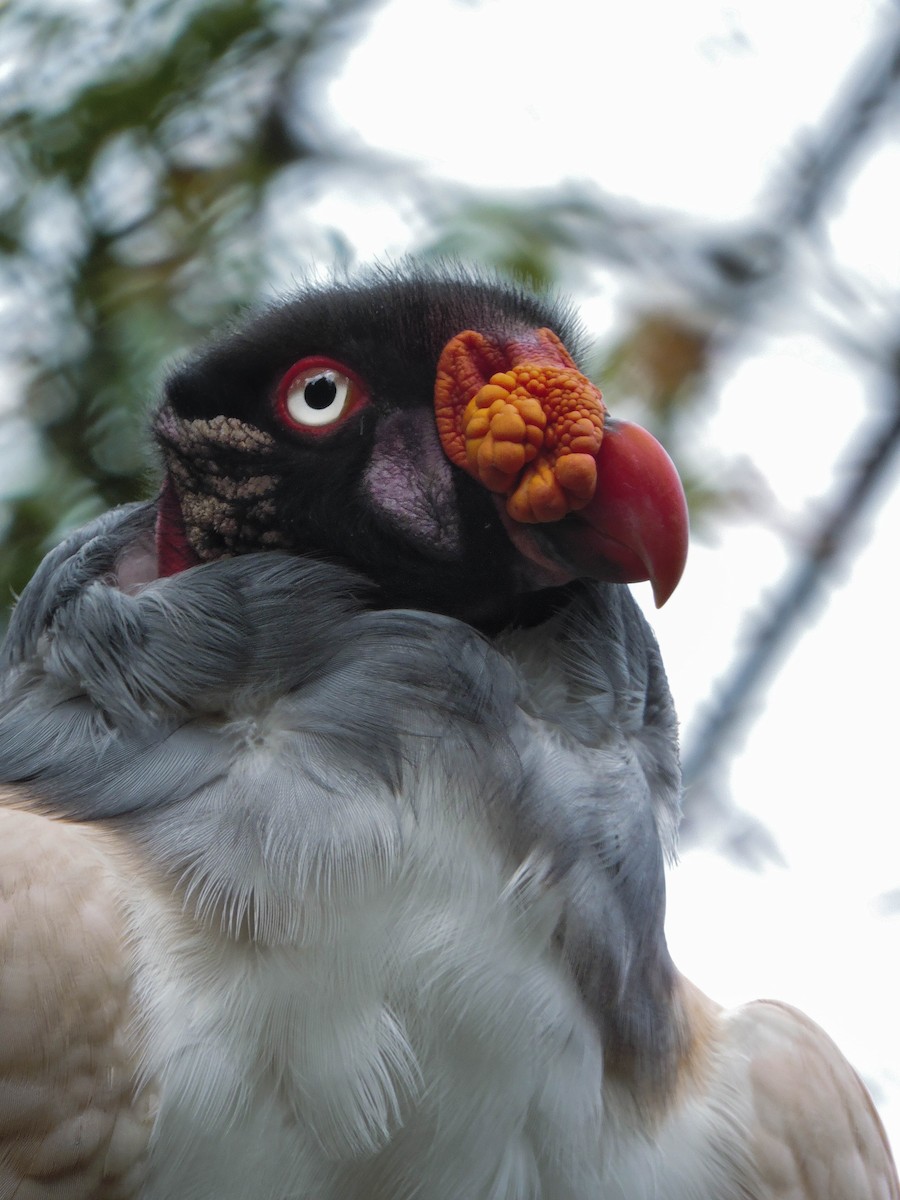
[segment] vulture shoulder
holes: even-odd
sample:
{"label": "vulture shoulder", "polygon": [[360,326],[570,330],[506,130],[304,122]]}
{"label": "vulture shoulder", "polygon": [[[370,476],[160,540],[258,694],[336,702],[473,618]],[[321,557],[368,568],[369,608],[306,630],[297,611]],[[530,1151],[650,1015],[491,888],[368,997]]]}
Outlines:
{"label": "vulture shoulder", "polygon": [[133,983],[124,903],[124,872],[115,847],[98,830],[52,819],[24,806],[27,798],[6,792],[0,810],[0,1180],[0,1195],[25,1200],[129,1200],[139,1194],[153,1121],[155,1097],[138,1081]]}
{"label": "vulture shoulder", "polygon": [[782,1002],[761,999],[723,1017],[723,1034],[728,1053],[745,1059],[751,1110],[751,1153],[760,1175],[761,1200],[845,1200],[850,1197],[872,1200],[898,1200],[900,1189],[886,1135],[867,1089],[841,1052],[824,1031],[802,1012]]}
{"label": "vulture shoulder", "polygon": [[[883,1127],[870,1096],[858,1075],[825,1032],[803,1013],[779,1001],[759,1000],[726,1010],[679,975],[672,1003],[679,1013],[686,1052],[681,1061],[677,1085],[663,1109],[642,1114],[633,1110],[634,1094],[625,1092],[614,1079],[606,1085],[611,1130],[604,1130],[604,1195],[620,1200],[686,1200],[697,1197],[736,1200],[896,1200],[900,1194],[896,1169]],[[614,1132],[624,1123],[644,1126],[647,1141],[617,1140]]]}

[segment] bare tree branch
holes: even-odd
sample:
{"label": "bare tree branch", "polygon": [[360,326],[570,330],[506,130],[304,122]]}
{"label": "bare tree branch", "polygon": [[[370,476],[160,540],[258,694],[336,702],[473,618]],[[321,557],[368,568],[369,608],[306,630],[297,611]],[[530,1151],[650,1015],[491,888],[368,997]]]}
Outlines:
{"label": "bare tree branch", "polygon": [[[849,455],[857,470],[838,494],[803,558],[787,575],[776,598],[767,600],[755,628],[724,681],[717,685],[697,729],[690,738],[683,762],[686,796],[683,841],[690,846],[709,818],[709,797],[704,795],[706,778],[718,768],[747,717],[747,713],[796,634],[797,628],[824,589],[828,572],[848,549],[850,540],[877,491],[900,456],[900,346],[895,358],[888,418],[869,431],[860,450]],[[749,862],[759,857],[762,847],[748,842],[746,822],[741,820],[735,836],[724,840],[734,854]]]}
{"label": "bare tree branch", "polygon": [[[689,847],[717,825],[718,847],[747,866],[780,857],[771,836],[753,817],[738,810],[723,791],[720,768],[759,701],[760,693],[823,589],[828,571],[839,557],[849,554],[849,543],[861,517],[900,451],[900,346],[892,353],[892,391],[886,420],[878,421],[865,437],[862,448],[849,456],[856,470],[831,507],[801,561],[789,571],[775,599],[768,600],[747,643],[723,679],[713,687],[711,698],[687,738],[684,759],[685,799],[682,844]],[[900,79],[900,23],[894,22],[889,36],[879,38],[862,59],[852,81],[825,122],[817,146],[808,148],[790,180],[782,182],[772,218],[748,239],[717,248],[711,256],[724,285],[716,299],[717,308],[737,318],[728,340],[734,344],[785,273],[793,238],[816,222],[840,179],[878,119],[897,96]]]}

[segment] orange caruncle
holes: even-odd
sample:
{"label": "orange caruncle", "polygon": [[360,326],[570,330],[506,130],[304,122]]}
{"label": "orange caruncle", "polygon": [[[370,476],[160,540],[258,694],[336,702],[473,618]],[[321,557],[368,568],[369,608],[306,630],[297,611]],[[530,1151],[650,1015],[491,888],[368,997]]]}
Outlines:
{"label": "orange caruncle", "polygon": [[550,330],[538,330],[522,345],[497,346],[482,335],[467,330],[449,342],[440,360],[436,393],[437,422],[444,448],[451,460],[477,478],[487,489],[507,495],[507,511],[515,520],[526,523],[552,522],[589,503],[596,489],[596,458],[601,443],[605,413],[600,392],[576,367]]}

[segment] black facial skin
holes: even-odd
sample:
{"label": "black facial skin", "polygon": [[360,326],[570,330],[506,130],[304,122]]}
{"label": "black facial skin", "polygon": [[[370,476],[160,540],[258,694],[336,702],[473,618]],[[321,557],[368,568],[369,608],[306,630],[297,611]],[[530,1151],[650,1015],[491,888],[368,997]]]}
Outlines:
{"label": "black facial skin", "polygon": [[[269,309],[176,371],[167,382],[165,407],[184,421],[234,418],[274,439],[258,457],[244,450],[215,449],[216,471],[228,477],[269,476],[274,510],[267,519],[287,549],[346,564],[371,581],[392,607],[417,607],[461,617],[488,631],[511,621],[537,619],[560,599],[553,592],[537,597],[524,562],[509,541],[492,494],[445,458],[433,421],[436,364],[447,341],[467,328],[506,337],[549,326],[576,355],[579,338],[568,311],[505,286],[421,273],[400,281],[373,276],[368,284],[316,290]],[[296,362],[311,355],[331,358],[359,377],[369,400],[333,430],[311,434],[287,427],[274,403],[280,381]],[[180,455],[190,468],[192,449],[179,446],[161,419],[156,434],[165,455]],[[261,524],[254,516],[242,541],[222,547],[222,554],[251,550]],[[228,512],[241,525],[245,515],[239,504]]]}

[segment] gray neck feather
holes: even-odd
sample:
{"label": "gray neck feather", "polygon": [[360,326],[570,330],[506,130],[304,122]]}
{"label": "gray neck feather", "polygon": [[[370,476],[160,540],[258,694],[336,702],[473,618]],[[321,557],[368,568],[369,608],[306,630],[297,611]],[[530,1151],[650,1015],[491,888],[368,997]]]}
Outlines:
{"label": "gray neck feather", "polygon": [[484,811],[508,862],[544,857],[547,886],[559,889],[563,913],[555,937],[607,1046],[609,1066],[640,1083],[666,1084],[681,1051],[671,1000],[675,978],[664,940],[664,860],[673,850],[680,784],[674,715],[656,643],[626,589],[592,584],[544,627],[506,632],[491,643],[464,623],[432,613],[368,610],[365,583],[342,568],[273,551],[213,561],[169,578],[136,582],[134,562],[150,558],[154,506],[139,504],[108,514],[67,540],[45,560],[15,610],[3,654],[0,687],[0,781],[23,784],[50,810],[78,820],[118,822],[143,843],[147,856],[176,881],[197,914],[270,941],[294,936],[298,893],[388,885],[402,858],[416,788],[445,779]]}

